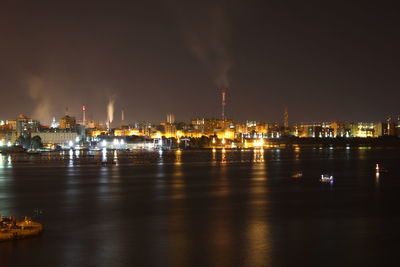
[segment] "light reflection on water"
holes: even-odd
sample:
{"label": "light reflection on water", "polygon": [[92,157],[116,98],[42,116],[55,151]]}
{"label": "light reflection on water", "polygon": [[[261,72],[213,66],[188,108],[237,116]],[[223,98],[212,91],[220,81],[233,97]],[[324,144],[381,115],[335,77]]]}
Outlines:
{"label": "light reflection on water", "polygon": [[158,164],[162,165],[164,160],[163,159],[163,151],[164,150],[160,149],[158,151]]}
{"label": "light reflection on water", "polygon": [[10,191],[10,183],[13,176],[12,174],[13,170],[12,167],[12,160],[11,155],[4,155],[0,153],[0,215],[5,214],[7,214],[10,208],[11,208],[12,202],[9,200],[12,195]]}
{"label": "light reflection on water", "polygon": [[186,220],[187,222],[186,204],[185,197],[186,199],[185,184],[186,182],[183,174],[181,162],[181,151],[177,149],[174,153],[175,159],[172,169],[169,186],[170,186],[168,196],[169,210],[167,219],[169,223],[168,228],[167,242],[169,248],[168,259],[172,266],[184,266],[188,259],[188,255],[181,252],[190,249],[191,244],[187,234],[188,230]]}
{"label": "light reflection on water", "polygon": [[118,151],[116,150],[114,150],[113,156],[114,154],[113,159],[114,163],[118,166]]}
{"label": "light reflection on water", "polygon": [[[218,169],[219,171],[215,181],[216,187],[216,192],[213,203],[213,207],[210,212],[209,227],[208,226],[209,232],[208,231],[209,238],[212,243],[211,256],[210,254],[211,260],[215,265],[224,266],[233,266],[234,262],[232,258],[229,254],[233,249],[235,241],[234,235],[233,216],[231,209],[232,204],[229,198],[231,191],[231,186],[228,171],[229,166],[226,164],[221,164]],[[226,154],[226,151],[222,152]]]}
{"label": "light reflection on water", "polygon": [[221,164],[223,164],[227,163],[226,155],[226,151],[224,147],[221,151]]}
{"label": "light reflection on water", "polygon": [[181,151],[177,150],[173,153],[175,153],[175,160],[172,172],[171,181],[171,197],[174,199],[181,199],[185,198],[185,181],[183,171],[182,172]]}
{"label": "light reflection on water", "polygon": [[175,151],[175,165],[181,165],[182,163],[182,151],[179,149]]}
{"label": "light reflection on water", "polygon": [[267,218],[268,202],[268,192],[266,183],[267,177],[266,163],[264,161],[264,150],[254,150],[254,159],[251,168],[251,176],[249,180],[250,184],[249,201],[252,203],[249,207],[246,231],[247,243],[246,249],[247,253],[245,260],[245,266],[270,266],[271,250],[269,227]]}
{"label": "light reflection on water", "polygon": [[375,184],[378,189],[380,185],[380,175],[379,170],[376,170],[375,175]]}
{"label": "light reflection on water", "polygon": [[[359,240],[360,236],[352,236],[354,223],[346,223],[360,217],[368,221],[373,213],[375,218],[364,226],[364,240],[373,241],[381,227],[371,228],[386,210],[377,208],[392,204],[381,197],[385,188],[395,191],[398,182],[395,178],[397,164],[391,164],[390,160],[399,158],[396,152],[387,157],[389,152],[361,150],[350,151],[344,149],[340,150],[325,149],[279,150],[274,149],[254,150],[166,151],[127,153],[123,151],[98,151],[91,154],[72,152],[48,154],[27,159],[21,155],[13,156],[0,154],[0,212],[20,214],[26,210],[31,210],[32,200],[38,201],[43,209],[49,211],[43,219],[47,228],[41,239],[32,239],[32,245],[15,248],[19,255],[30,256],[19,260],[21,266],[40,263],[44,266],[82,266],[90,255],[98,255],[90,262],[95,266],[139,266],[150,265],[189,266],[197,263],[201,266],[273,266],[277,260],[279,266],[294,266],[298,263],[286,256],[288,246],[292,252],[304,244],[318,244],[334,239],[339,245],[351,240]],[[321,170],[331,170],[335,177],[335,187],[329,190],[318,182]],[[383,155],[382,162],[391,171],[384,174],[374,173],[376,158]],[[312,229],[311,225],[320,225],[325,221],[329,221],[329,227],[319,229],[323,238],[303,230]],[[293,182],[289,178],[294,170],[304,170],[304,177]],[[341,246],[330,247],[326,245],[327,250],[351,257]],[[42,262],[42,258],[52,258],[56,264],[48,265]],[[295,226],[288,235],[287,228],[288,222]],[[0,245],[0,258],[4,256],[4,245]],[[371,189],[378,193],[374,199],[370,198]],[[301,266],[307,262],[297,253]],[[51,249],[58,249],[59,254],[46,253]],[[390,194],[388,200],[396,199]],[[287,239],[294,244],[286,244]],[[53,167],[40,168],[49,165]]]}
{"label": "light reflection on water", "polygon": [[11,168],[12,166],[12,159],[11,155],[4,155],[0,153],[0,169],[5,168]]}
{"label": "light reflection on water", "polygon": [[107,150],[108,149],[104,148],[102,150],[102,162],[107,162]]}
{"label": "light reflection on water", "polygon": [[217,152],[215,148],[213,148],[212,151],[212,165],[216,165],[217,161]]}

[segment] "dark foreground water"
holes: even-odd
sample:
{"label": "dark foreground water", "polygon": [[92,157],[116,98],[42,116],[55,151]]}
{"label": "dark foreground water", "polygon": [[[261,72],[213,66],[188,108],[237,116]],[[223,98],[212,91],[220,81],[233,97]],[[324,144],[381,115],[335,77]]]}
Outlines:
{"label": "dark foreground water", "polygon": [[[46,230],[41,236],[25,240],[0,243],[0,266],[188,266],[396,266],[400,249],[400,151],[388,149],[319,149],[283,150],[257,151],[194,151],[140,152],[131,153],[110,151],[106,153],[80,154],[76,153],[31,155],[0,155],[0,214],[17,216],[32,215],[35,208],[40,208],[44,213],[35,219],[44,223]],[[319,183],[321,173],[334,174],[335,181],[333,185]],[[374,167],[378,162],[389,172],[376,175]],[[298,171],[304,172],[301,179],[290,177]]]}

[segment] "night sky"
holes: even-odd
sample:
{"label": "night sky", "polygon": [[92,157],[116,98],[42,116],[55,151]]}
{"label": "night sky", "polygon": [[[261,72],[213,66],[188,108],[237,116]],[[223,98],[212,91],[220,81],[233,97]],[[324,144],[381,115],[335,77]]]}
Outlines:
{"label": "night sky", "polygon": [[400,17],[396,8],[381,1],[359,1],[220,1],[120,1],[3,1],[0,10],[0,90],[1,94],[0,119],[12,119],[21,113],[37,118],[47,125],[51,117],[63,115],[67,106],[71,115],[81,116],[80,106],[87,105],[87,116],[102,121],[106,121],[106,107],[110,97],[115,99],[115,124],[119,124],[121,108],[125,108],[126,121],[165,121],[166,114],[173,112],[177,121],[185,121],[195,117],[216,117],[221,114],[219,88],[227,87],[227,117],[237,120],[282,121],[284,107],[288,106],[290,122],[303,122],[339,120],[344,121],[382,121],[389,115],[397,116],[400,112],[400,80],[399,76],[400,42],[399,35]]}

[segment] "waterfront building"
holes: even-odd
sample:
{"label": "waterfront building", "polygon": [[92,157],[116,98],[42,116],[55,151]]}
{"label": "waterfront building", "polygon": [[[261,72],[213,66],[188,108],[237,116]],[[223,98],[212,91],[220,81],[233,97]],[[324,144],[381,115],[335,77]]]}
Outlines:
{"label": "waterfront building", "polygon": [[375,123],[363,122],[358,122],[356,123],[350,123],[351,138],[352,137],[364,137],[362,138],[369,137],[376,137],[375,132]]}
{"label": "waterfront building", "polygon": [[119,129],[114,129],[114,135],[117,136],[142,136],[143,134],[137,129],[132,128],[128,127],[124,127]]}
{"label": "waterfront building", "polygon": [[16,141],[18,137],[18,135],[16,131],[14,130],[0,130],[0,146],[4,146],[14,144]]}
{"label": "waterfront building", "polygon": [[[40,125],[39,121],[31,119],[26,116],[21,114],[15,121],[15,130],[16,130],[18,137],[21,135],[29,135],[30,132],[34,132],[39,130],[40,126]],[[14,123],[14,121],[10,121],[11,125],[13,125]],[[14,128],[14,126],[11,127]]]}
{"label": "waterfront building", "polygon": [[32,132],[31,135],[34,136],[38,136],[40,137],[42,142],[45,146],[58,145],[67,145],[71,142],[75,142],[81,138],[78,132],[74,131],[60,130],[56,131],[52,131],[36,132]]}

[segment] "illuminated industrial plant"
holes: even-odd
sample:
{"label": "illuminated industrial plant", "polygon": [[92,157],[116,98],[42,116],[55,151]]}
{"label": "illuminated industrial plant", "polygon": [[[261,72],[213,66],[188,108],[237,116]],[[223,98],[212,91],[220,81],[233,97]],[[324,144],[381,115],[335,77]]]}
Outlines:
{"label": "illuminated industrial plant", "polygon": [[83,104],[81,112],[82,119],[78,120],[69,114],[67,108],[64,116],[57,121],[54,117],[50,126],[43,125],[37,120],[21,115],[15,120],[0,120],[0,149],[11,148],[15,145],[30,149],[38,147],[26,142],[37,136],[36,141],[39,137],[43,149],[144,149],[195,148],[227,148],[231,149],[252,148],[265,148],[279,146],[288,138],[309,139],[320,140],[338,138],[377,138],[385,136],[395,136],[400,137],[399,118],[396,122],[390,118],[383,122],[368,123],[364,122],[349,122],[289,123],[289,117],[288,108],[284,108],[282,123],[274,122],[262,122],[250,120],[243,122],[237,122],[226,117],[226,91],[221,89],[221,118],[199,118],[193,119],[188,122],[176,122],[174,114],[170,113],[166,115],[166,121],[155,124],[147,122],[129,122],[125,117],[125,110],[121,109],[121,125],[112,127],[111,124],[114,119],[114,99],[110,98],[107,107],[107,118],[105,122],[97,122],[92,119],[88,119],[86,115],[87,107]]}

